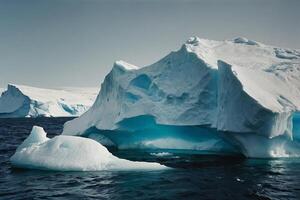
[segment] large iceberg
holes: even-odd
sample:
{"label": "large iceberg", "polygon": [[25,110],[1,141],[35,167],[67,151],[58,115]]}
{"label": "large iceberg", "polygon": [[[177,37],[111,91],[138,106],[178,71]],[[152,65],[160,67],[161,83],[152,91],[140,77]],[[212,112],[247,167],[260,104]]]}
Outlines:
{"label": "large iceberg", "polygon": [[69,171],[90,171],[113,170],[156,170],[166,169],[168,168],[157,163],[131,161],[118,158],[113,155],[103,146],[97,142],[91,139],[81,137],[60,135],[50,139],[46,136],[46,132],[40,127],[34,126],[30,134],[17,149],[15,153],[10,159],[12,164],[17,167],[33,169]]}
{"label": "large iceberg", "polygon": [[2,94],[0,98],[0,118],[28,117],[61,117],[78,116],[85,112],[93,103],[97,95],[98,89],[94,88],[73,88],[51,89],[46,89],[27,86],[21,85],[17,85],[9,84],[6,89]]}
{"label": "large iceberg", "polygon": [[[84,135],[91,134],[91,129],[101,131],[113,130],[134,132],[137,130],[148,130],[161,125],[188,127],[199,126],[217,130],[221,138],[243,150],[244,155],[253,157],[257,154],[251,154],[248,148],[256,148],[244,144],[244,136],[262,137],[267,140],[278,137],[282,137],[292,140],[292,117],[293,113],[300,110],[300,51],[280,48],[267,45],[244,38],[237,38],[233,40],[217,41],[202,39],[191,37],[178,51],[172,52],[154,64],[144,67],[138,67],[122,61],[117,61],[101,86],[101,90],[93,106],[85,113],[78,118],[65,123],[63,134],[68,135]],[[109,135],[105,135],[105,141],[110,140]],[[199,131],[200,137],[203,132]]]}

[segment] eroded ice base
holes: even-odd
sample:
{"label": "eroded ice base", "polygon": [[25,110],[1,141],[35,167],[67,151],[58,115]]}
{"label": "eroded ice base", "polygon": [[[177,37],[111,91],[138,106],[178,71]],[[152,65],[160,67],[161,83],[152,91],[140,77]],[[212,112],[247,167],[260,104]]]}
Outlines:
{"label": "eroded ice base", "polygon": [[46,133],[41,127],[33,127],[31,134],[28,137],[18,148],[10,160],[13,165],[18,167],[35,169],[67,171],[89,171],[112,170],[160,170],[168,168],[157,163],[141,162],[136,162],[118,158],[110,153],[103,145],[93,140],[87,138],[72,136],[65,136],[63,135],[57,136],[51,139],[47,138]]}
{"label": "eroded ice base", "polygon": [[267,158],[290,157],[300,157],[300,113],[295,113],[293,119],[293,134],[294,138],[293,140],[288,136],[279,136],[272,138],[268,138],[258,134],[252,133],[244,133],[220,132],[212,128],[201,126],[169,126],[156,124],[155,121],[148,116],[128,119],[119,123],[118,126],[118,130],[100,130],[94,127],[87,130],[83,135],[84,136],[93,139],[106,146],[121,149],[167,149],[204,151],[221,155],[226,154],[238,154],[252,158]]}
{"label": "eroded ice base", "polygon": [[118,124],[118,130],[100,130],[94,127],[87,130],[82,136],[93,139],[106,146],[121,149],[167,149],[201,151],[208,151],[217,154],[235,154],[239,153],[234,146],[222,138],[222,135],[214,129],[202,126],[172,126],[156,124],[154,120],[149,116],[138,116],[140,117],[131,118],[123,121]]}

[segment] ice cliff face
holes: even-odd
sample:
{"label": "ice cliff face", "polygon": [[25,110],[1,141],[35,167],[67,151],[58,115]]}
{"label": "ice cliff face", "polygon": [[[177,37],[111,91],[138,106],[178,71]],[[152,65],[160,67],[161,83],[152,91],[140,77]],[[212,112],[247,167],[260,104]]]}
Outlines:
{"label": "ice cliff face", "polygon": [[140,68],[122,61],[116,62],[104,81],[95,103],[88,111],[78,118],[66,123],[63,134],[80,135],[92,126],[102,130],[116,130],[126,129],[122,124],[126,120],[143,116],[148,116],[153,118],[156,124],[184,126],[203,125],[215,128],[219,131],[256,134],[267,138],[271,138],[281,135],[292,137],[292,113],[300,109],[300,51],[285,49],[265,45],[245,38],[238,38],[226,41],[214,41],[192,37],[183,45],[179,51],[173,52],[152,65]]}
{"label": "ice cliff face", "polygon": [[0,98],[0,117],[5,117],[9,118],[14,117],[38,117],[42,116],[47,117],[72,116],[76,116],[80,115],[88,109],[93,103],[97,93],[97,89],[93,88],[89,88],[83,89],[72,88],[60,89],[60,90],[36,88],[27,86],[19,85],[13,85],[9,84],[6,90],[2,94]]}
{"label": "ice cliff face", "polygon": [[292,114],[300,108],[300,89],[299,85],[300,81],[300,70],[296,65],[291,67],[287,72],[279,74],[276,72],[274,73],[268,70],[269,69],[260,71],[249,68],[244,68],[230,65],[221,61],[220,60],[219,65],[218,110],[217,117],[217,123],[216,127],[220,130],[239,132],[252,132],[272,138],[284,134],[292,138]]}

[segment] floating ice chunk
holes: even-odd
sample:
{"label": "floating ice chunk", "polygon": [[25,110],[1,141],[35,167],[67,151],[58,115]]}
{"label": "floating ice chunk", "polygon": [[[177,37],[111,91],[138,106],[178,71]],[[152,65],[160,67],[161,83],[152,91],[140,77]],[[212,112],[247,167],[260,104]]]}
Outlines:
{"label": "floating ice chunk", "polygon": [[158,153],[150,153],[150,155],[160,157],[171,156],[174,154],[167,152],[160,152]]}
{"label": "floating ice chunk", "polygon": [[88,171],[111,170],[155,170],[166,169],[168,168],[157,163],[141,162],[136,162],[118,158],[113,155],[103,146],[97,142],[91,139],[73,136],[65,136],[61,135],[50,139],[46,137],[46,134],[41,127],[34,127],[31,133],[28,137],[20,146],[10,160],[14,166],[26,168],[48,170],[71,171]]}

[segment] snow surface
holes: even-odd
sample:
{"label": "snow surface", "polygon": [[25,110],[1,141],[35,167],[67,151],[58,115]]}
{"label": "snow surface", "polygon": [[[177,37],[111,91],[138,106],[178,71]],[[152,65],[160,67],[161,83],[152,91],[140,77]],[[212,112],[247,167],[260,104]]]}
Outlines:
{"label": "snow surface", "polygon": [[0,117],[36,117],[43,116],[48,117],[71,116],[79,116],[89,108],[93,103],[97,95],[98,89],[94,88],[74,88],[52,89],[46,89],[27,86],[21,85],[17,85],[9,84],[6,91],[3,92],[0,98]]}
{"label": "snow surface", "polygon": [[296,50],[284,49],[267,45],[245,38],[240,37],[232,40],[218,41],[197,38],[192,36],[178,51],[172,52],[154,64],[144,67],[136,67],[123,61],[116,62],[104,81],[95,103],[88,111],[78,118],[65,123],[63,134],[70,135],[81,135],[92,126],[100,130],[118,130],[123,122],[138,116],[152,116],[157,124],[184,126],[206,125],[221,131],[243,133],[250,133],[268,138],[272,138],[283,135],[292,138],[292,113],[300,110],[300,52]]}
{"label": "snow surface", "polygon": [[15,166],[24,168],[48,170],[71,171],[89,171],[112,170],[157,170],[168,169],[168,168],[157,163],[143,162],[136,162],[118,158],[114,156],[103,146],[94,140],[86,138],[73,136],[62,136],[64,135],[57,136],[51,139],[47,138],[46,133],[41,127],[34,126],[31,133],[18,148],[15,153],[11,158],[11,163]]}

